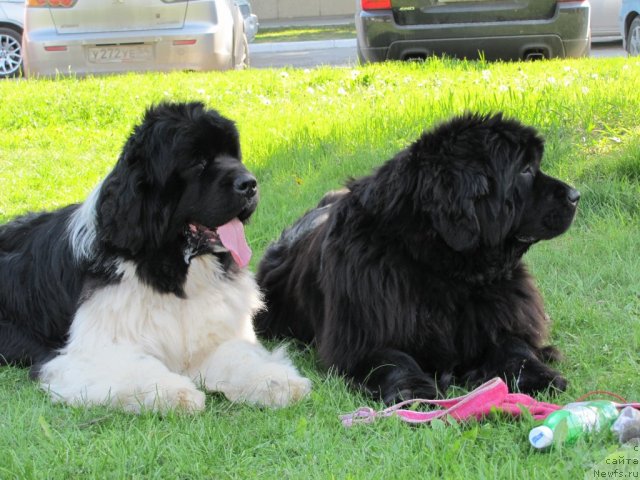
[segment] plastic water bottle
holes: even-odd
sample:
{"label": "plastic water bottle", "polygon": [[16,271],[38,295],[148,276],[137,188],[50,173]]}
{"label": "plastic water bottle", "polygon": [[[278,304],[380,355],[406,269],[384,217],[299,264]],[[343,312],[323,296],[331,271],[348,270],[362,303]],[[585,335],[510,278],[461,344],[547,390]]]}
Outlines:
{"label": "plastic water bottle", "polygon": [[[574,442],[583,434],[609,427],[617,419],[619,413],[615,403],[604,400],[595,400],[597,401],[580,402],[567,404],[565,407],[550,414],[541,425],[532,429],[529,434],[529,440],[532,446],[539,449],[545,448],[555,443],[563,442],[569,444]],[[562,430],[566,430],[563,434],[558,432]]]}

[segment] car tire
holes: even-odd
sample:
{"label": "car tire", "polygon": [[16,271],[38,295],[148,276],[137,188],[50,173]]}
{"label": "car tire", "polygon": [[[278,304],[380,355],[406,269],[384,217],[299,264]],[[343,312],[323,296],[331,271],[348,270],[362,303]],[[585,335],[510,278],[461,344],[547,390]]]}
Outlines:
{"label": "car tire", "polygon": [[631,23],[628,32],[626,42],[626,48],[629,55],[634,56],[640,55],[640,16],[637,16]]}
{"label": "car tire", "polygon": [[8,28],[0,28],[0,78],[13,77],[18,76],[22,74],[22,55],[21,34],[15,30]]}
{"label": "car tire", "polygon": [[240,41],[241,41],[240,49],[238,54],[234,60],[234,65],[235,69],[240,70],[249,68],[250,64],[250,60],[248,42],[247,36],[243,33]]}

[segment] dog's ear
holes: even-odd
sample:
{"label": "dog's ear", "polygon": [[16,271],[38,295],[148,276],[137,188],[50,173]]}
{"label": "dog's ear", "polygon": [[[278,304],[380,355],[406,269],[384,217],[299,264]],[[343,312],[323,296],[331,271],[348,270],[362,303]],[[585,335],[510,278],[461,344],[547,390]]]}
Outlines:
{"label": "dog's ear", "polygon": [[[102,186],[97,211],[102,242],[135,255],[146,246],[151,247],[160,243],[163,231],[168,221],[168,215],[166,211],[166,202],[160,202],[157,198],[166,180],[167,172],[171,172],[170,161],[163,157],[167,155],[162,146],[162,141],[153,125],[148,122],[137,127],[126,143],[115,167]],[[160,170],[155,173],[154,168]]]}
{"label": "dog's ear", "polygon": [[[428,217],[432,227],[450,247],[457,251],[468,251],[478,244],[480,237],[480,227],[475,208],[475,200],[488,191],[487,178],[479,171],[473,170],[471,165],[464,166],[456,164],[453,158],[449,164],[438,155],[433,155],[423,149],[421,143],[416,143],[409,149],[401,151],[392,159],[384,164],[371,176],[351,181],[347,185],[361,205],[378,217],[384,223],[393,224],[404,211]],[[423,219],[415,217],[415,229]]]}
{"label": "dog's ear", "polygon": [[482,174],[462,169],[442,168],[422,176],[418,190],[421,196],[420,201],[430,216],[433,227],[450,248],[460,252],[471,250],[478,245],[481,233],[479,221],[476,214],[475,201],[489,190],[487,180]]}
{"label": "dog's ear", "polygon": [[101,188],[97,209],[98,222],[101,241],[120,250],[126,251],[132,254],[137,254],[142,248],[144,244],[143,219],[143,203],[140,188],[140,174],[134,169],[127,170],[122,168],[116,168],[105,180]]}

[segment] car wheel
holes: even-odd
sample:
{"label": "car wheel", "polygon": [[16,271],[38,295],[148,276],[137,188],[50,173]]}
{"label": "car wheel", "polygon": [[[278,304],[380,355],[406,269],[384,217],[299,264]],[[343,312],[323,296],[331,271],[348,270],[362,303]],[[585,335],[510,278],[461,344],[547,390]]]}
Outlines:
{"label": "car wheel", "polygon": [[235,69],[239,70],[249,68],[250,64],[250,60],[248,42],[247,36],[243,32],[241,40],[241,44],[239,53],[235,59]]}
{"label": "car wheel", "polygon": [[640,16],[637,16],[632,22],[629,28],[626,44],[626,47],[629,54],[635,56],[640,55]]}
{"label": "car wheel", "polygon": [[0,78],[11,77],[19,75],[22,69],[22,60],[21,35],[14,30],[6,28],[0,28]]}

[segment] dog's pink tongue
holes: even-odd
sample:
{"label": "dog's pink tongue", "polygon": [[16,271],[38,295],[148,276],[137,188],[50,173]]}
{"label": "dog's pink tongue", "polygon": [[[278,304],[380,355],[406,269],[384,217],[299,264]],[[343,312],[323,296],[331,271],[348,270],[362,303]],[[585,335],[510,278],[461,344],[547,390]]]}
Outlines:
{"label": "dog's pink tongue", "polygon": [[245,267],[249,262],[252,253],[246,241],[244,234],[244,230],[242,222],[239,219],[235,218],[233,220],[217,228],[217,232],[221,242],[231,253],[234,260],[241,267]]}

